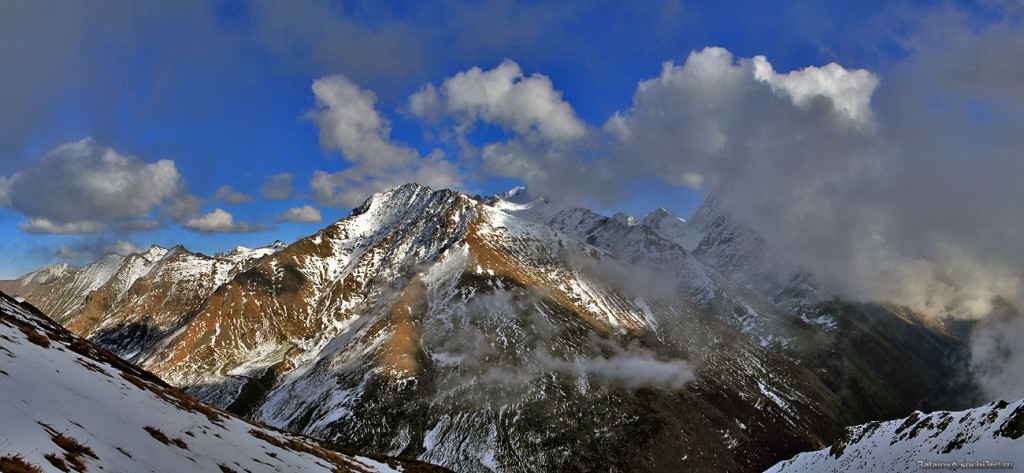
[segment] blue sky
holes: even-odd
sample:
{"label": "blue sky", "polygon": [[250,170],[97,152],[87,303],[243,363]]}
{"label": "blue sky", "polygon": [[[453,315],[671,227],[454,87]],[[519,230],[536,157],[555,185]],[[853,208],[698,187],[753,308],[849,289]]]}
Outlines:
{"label": "blue sky", "polygon": [[[195,251],[214,253],[237,245],[258,246],[277,239],[291,242],[347,215],[355,198],[403,176],[427,176],[469,192],[496,193],[521,183],[592,206],[605,214],[621,210],[640,216],[659,205],[686,217],[708,193],[754,188],[732,174],[729,161],[707,156],[689,163],[699,137],[679,143],[653,133],[649,142],[631,144],[604,125],[616,114],[631,117],[632,137],[692,125],[702,116],[684,113],[677,122],[658,123],[637,100],[640,81],[669,82],[662,64],[686,65],[692,53],[718,46],[730,52],[732,65],[752,70],[752,58],[763,55],[777,75],[836,62],[851,81],[856,70],[871,74],[858,93],[871,98],[872,123],[822,131],[810,126],[795,128],[822,136],[821,149],[878,149],[877,141],[899,126],[907,133],[949,127],[969,135],[971,127],[992,134],[993,123],[1019,123],[1021,116],[1016,86],[968,77],[961,82],[937,80],[942,63],[928,43],[937,36],[952,45],[1004,35],[1010,43],[1018,38],[1020,6],[1012,3],[856,2],[516,2],[512,1],[368,2],[164,2],[13,2],[0,5],[0,177],[0,277],[12,277],[39,266],[65,260],[79,265],[110,249],[182,244]],[[813,97],[825,97],[836,111],[841,96],[820,91],[802,103],[784,81],[744,98],[740,105],[717,101],[714,107],[752,107],[768,111],[784,95],[792,99],[781,112],[766,117],[757,112],[723,115],[723,130],[752,130],[745,117],[760,117],[767,122],[750,133],[761,133],[781,113],[800,123],[816,110]],[[461,89],[443,87],[458,74],[494,72],[508,59],[522,73],[510,83],[537,85],[516,101],[458,106]],[[325,193],[310,184],[318,171],[333,176],[348,169],[354,172]],[[290,192],[263,192],[272,175],[292,174]],[[410,97],[432,89],[443,104],[416,110]],[[366,104],[378,120],[372,123],[346,115],[349,104]],[[931,126],[900,117],[908,111],[946,114]],[[322,79],[324,93],[341,94],[336,104],[319,101],[312,84]],[[855,171],[845,168],[808,177],[828,183]],[[78,186],[86,178],[107,182],[132,181],[117,188]],[[488,144],[502,154],[502,159],[485,157]],[[891,139],[891,149],[920,148]],[[869,144],[846,136],[859,133],[872,136]],[[951,157],[948,172],[968,165]],[[384,166],[388,152],[406,157]],[[907,89],[924,95],[910,105]],[[358,138],[344,134],[345,126],[356,126]],[[958,235],[955,229],[939,228],[935,233]],[[778,195],[770,185],[757,192]],[[698,99],[679,97],[687,107]]]}

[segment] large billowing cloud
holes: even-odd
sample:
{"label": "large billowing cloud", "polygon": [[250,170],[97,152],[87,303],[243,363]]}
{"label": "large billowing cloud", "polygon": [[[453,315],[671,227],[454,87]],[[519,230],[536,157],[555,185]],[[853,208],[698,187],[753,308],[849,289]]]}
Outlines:
{"label": "large billowing cloud", "polygon": [[[639,84],[630,109],[614,115],[603,127],[613,139],[611,155],[593,160],[593,176],[615,176],[610,180],[575,179],[573,173],[540,173],[542,183],[559,182],[547,189],[587,189],[590,195],[621,189],[623,183],[654,179],[715,193],[729,210],[763,234],[771,246],[812,273],[812,280],[826,291],[854,299],[897,302],[936,315],[986,319],[972,339],[974,362],[991,397],[1020,397],[1024,380],[1016,366],[1024,356],[1020,318],[1018,309],[1024,306],[1024,259],[1019,240],[1024,231],[1024,188],[1018,184],[1024,181],[1024,119],[1017,92],[996,77],[1023,56],[1006,45],[1017,44],[1024,35],[1008,33],[1003,24],[993,27],[1001,43],[962,25],[919,41],[917,55],[890,69],[884,79],[868,71],[847,69],[835,64],[780,74],[764,58],[736,59],[723,49],[711,48],[691,54],[683,65],[667,63],[658,77]],[[964,73],[949,64],[973,64],[988,73]],[[536,168],[521,167],[524,179],[537,176]]]}
{"label": "large billowing cloud", "polygon": [[158,207],[184,194],[184,186],[173,161],[165,159],[154,162],[147,162],[137,157],[123,155],[86,137],[80,141],[61,145],[43,156],[38,162],[4,180],[0,186],[0,201],[32,219],[21,226],[23,231],[34,233],[94,233],[102,230],[112,223],[132,226],[132,221],[142,219]]}
{"label": "large billowing cloud", "polygon": [[317,79],[312,86],[318,106],[308,114],[319,128],[321,146],[326,149],[340,152],[342,157],[352,165],[348,168],[334,173],[316,171],[311,182],[314,200],[322,205],[355,207],[371,193],[411,181],[431,186],[457,186],[461,184],[460,172],[456,166],[446,160],[443,153],[438,150],[422,157],[415,149],[391,141],[389,123],[376,109],[376,95],[371,91],[363,89],[344,76],[336,75]]}
{"label": "large billowing cloud", "polygon": [[[623,182],[655,178],[716,193],[726,207],[764,234],[772,245],[813,273],[816,281],[830,291],[853,298],[893,301],[938,314],[981,317],[991,310],[994,298],[1018,299],[1022,294],[1017,261],[1010,261],[1012,240],[1004,222],[965,226],[964,217],[942,211],[964,207],[963,202],[1005,207],[990,191],[979,189],[980,195],[964,193],[963,182],[977,182],[990,172],[945,166],[966,161],[951,151],[925,147],[898,132],[920,130],[923,125],[912,120],[879,123],[870,105],[880,77],[866,70],[849,70],[836,64],[779,74],[764,57],[737,59],[724,49],[710,48],[692,53],[682,65],[666,63],[659,77],[640,83],[629,110],[614,115],[604,127],[614,137],[612,156],[595,162]],[[571,182],[572,175],[563,175],[558,182]],[[616,188],[616,182],[604,182],[606,188]],[[998,246],[978,245],[983,239]],[[1009,227],[1024,225],[1018,218]]]}
{"label": "large billowing cloud", "polygon": [[615,154],[603,164],[615,169],[614,175],[627,178],[661,177],[671,183],[696,187],[706,185],[714,189],[728,184],[734,176],[759,176],[764,183],[802,182],[810,184],[849,174],[871,159],[869,154],[857,154],[868,142],[862,134],[844,129],[849,125],[868,125],[872,115],[866,106],[879,79],[867,71],[849,71],[834,63],[822,69],[812,68],[783,75],[777,74],[764,57],[737,60],[723,48],[708,48],[691,54],[682,65],[665,63],[659,77],[639,83],[631,109],[611,116],[604,128],[617,138]]}

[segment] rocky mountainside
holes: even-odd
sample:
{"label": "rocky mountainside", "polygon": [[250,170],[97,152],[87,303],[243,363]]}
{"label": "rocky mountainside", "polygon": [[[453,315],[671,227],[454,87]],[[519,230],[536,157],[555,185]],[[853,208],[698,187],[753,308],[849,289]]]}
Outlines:
{"label": "rocky mountainside", "polygon": [[795,338],[796,342],[785,347],[785,355],[817,373],[830,388],[841,395],[846,410],[864,421],[901,417],[915,410],[963,409],[980,403],[977,387],[969,374],[969,352],[965,338],[970,328],[947,325],[931,316],[896,305],[845,301],[821,292],[811,283],[809,276],[777,254],[755,230],[724,211],[720,200],[711,195],[690,219],[688,231],[701,237],[691,254],[737,282],[761,295],[786,314],[819,329],[811,336],[805,333]]}
{"label": "rocky mountainside", "polygon": [[0,472],[111,471],[152,472],[165,471],[226,472],[242,471],[351,472],[445,471],[439,468],[417,462],[331,451],[306,439],[259,426],[202,404],[153,376],[119,359],[107,351],[68,332],[30,306],[0,293],[0,403],[4,406],[0,432]]}
{"label": "rocky mountainside", "polygon": [[969,354],[962,333],[948,328],[935,319],[898,306],[844,301],[822,294],[806,281],[806,276],[774,252],[756,231],[723,211],[717,198],[709,197],[688,222],[661,208],[651,212],[637,225],[624,216],[608,218],[582,208],[554,204],[531,196],[524,188],[487,199],[490,204],[513,215],[550,226],[615,254],[621,259],[658,269],[647,276],[644,284],[671,282],[670,287],[766,348],[814,372],[837,396],[847,414],[858,422],[902,416],[919,408],[925,410],[963,408],[977,404],[977,390],[968,373]]}
{"label": "rocky mountainside", "polygon": [[[801,282],[775,287],[756,283],[779,268],[763,255],[755,234],[708,214],[685,223],[662,209],[641,220],[609,217],[532,198],[523,190],[481,199],[411,184],[374,195],[348,217],[283,249],[235,262],[228,253],[211,258],[178,248],[105,258],[24,295],[76,331],[151,370],[199,398],[281,428],[372,452],[420,458],[462,471],[660,471],[668,469],[758,471],[798,452],[819,448],[839,438],[844,425],[904,415],[931,402],[947,408],[960,402],[961,385],[950,383],[963,342],[939,324],[901,308],[823,300]],[[714,256],[730,248],[737,265]],[[896,355],[907,361],[895,367],[887,361]]]}
{"label": "rocky mountainside", "polygon": [[927,414],[916,412],[905,418],[883,422],[873,422],[848,428],[843,438],[833,446],[818,451],[801,454],[792,459],[781,462],[767,471],[773,473],[796,473],[906,471],[924,469],[959,470],[1009,470],[1024,464],[1024,400],[1011,403],[1000,401],[976,408],[957,412],[940,411]]}
{"label": "rocky mountainside", "polygon": [[[687,298],[763,346],[780,348],[788,345],[803,325],[807,325],[810,321],[795,322],[762,296],[750,290],[708,265],[677,242],[703,236],[687,229],[682,221],[662,209],[655,210],[639,224],[626,218],[605,217],[588,209],[552,204],[543,199],[531,199],[525,190],[519,190],[514,196],[507,198],[501,195],[488,200],[493,207],[520,218],[550,227],[615,255],[617,259],[632,266],[648,269],[641,274],[634,270],[623,278],[648,277],[641,283],[670,292],[681,292]],[[676,233],[662,234],[667,229]]]}

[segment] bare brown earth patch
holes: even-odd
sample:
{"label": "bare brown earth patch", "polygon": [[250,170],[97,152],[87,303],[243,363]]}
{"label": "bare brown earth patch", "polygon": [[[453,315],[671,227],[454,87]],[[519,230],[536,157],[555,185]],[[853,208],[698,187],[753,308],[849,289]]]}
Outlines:
{"label": "bare brown earth patch", "polygon": [[394,376],[407,376],[415,374],[421,367],[419,360],[423,355],[419,340],[420,336],[416,323],[418,316],[426,311],[426,287],[417,275],[406,287],[402,292],[397,302],[388,312],[388,318],[394,329],[394,333],[385,343],[381,356],[381,362]]}
{"label": "bare brown earth patch", "polygon": [[0,456],[0,471],[7,473],[43,473],[40,468],[25,461],[21,455],[14,455],[6,456]]}

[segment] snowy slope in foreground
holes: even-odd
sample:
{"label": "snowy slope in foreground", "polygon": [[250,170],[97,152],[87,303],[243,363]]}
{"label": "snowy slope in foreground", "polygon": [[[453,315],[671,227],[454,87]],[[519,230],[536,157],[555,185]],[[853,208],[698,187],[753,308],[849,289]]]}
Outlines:
{"label": "snowy slope in foreground", "polygon": [[261,428],[196,402],[155,378],[72,334],[0,292],[0,407],[0,471],[17,471],[16,466],[32,465],[40,471],[198,472],[325,471],[385,472],[398,471],[430,471],[429,465],[387,459],[393,466],[361,456],[340,455],[302,439]]}
{"label": "snowy slope in foreground", "polygon": [[[882,422],[874,422],[849,428],[845,439],[830,448],[802,454],[774,466],[766,472],[779,473],[807,472],[906,471],[929,467],[916,462],[932,462],[930,467],[951,470],[993,469],[994,464],[983,462],[1011,462],[1014,466],[995,469],[1009,470],[1024,464],[1024,399],[1012,403],[994,402],[984,406],[959,412],[940,411],[928,414],[917,412],[904,419]],[[956,462],[958,468],[953,468],[949,462]]]}

